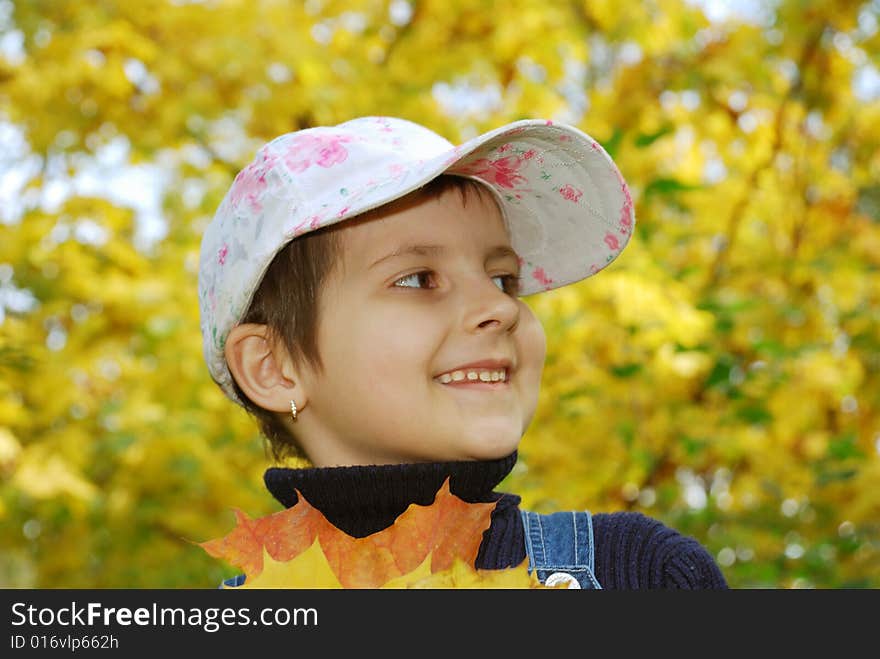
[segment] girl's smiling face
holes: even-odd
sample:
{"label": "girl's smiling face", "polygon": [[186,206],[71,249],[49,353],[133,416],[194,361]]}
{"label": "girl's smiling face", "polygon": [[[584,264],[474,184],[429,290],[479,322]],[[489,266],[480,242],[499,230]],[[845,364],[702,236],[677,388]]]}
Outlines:
{"label": "girl's smiling face", "polygon": [[386,464],[409,462],[494,459],[514,451],[535,413],[545,353],[544,329],[526,304],[516,296],[519,261],[510,244],[500,211],[488,191],[478,194],[452,187],[438,196],[413,196],[340,226],[341,259],[320,292],[317,339],[324,372],[304,368],[296,372],[306,402],[295,424],[296,435],[315,466]]}

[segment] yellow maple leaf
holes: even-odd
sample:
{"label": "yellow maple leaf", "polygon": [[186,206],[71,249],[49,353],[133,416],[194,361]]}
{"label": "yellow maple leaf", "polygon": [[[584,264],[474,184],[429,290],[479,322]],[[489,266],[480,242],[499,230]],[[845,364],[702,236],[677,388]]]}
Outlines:
{"label": "yellow maple leaf", "polygon": [[274,589],[290,587],[294,583],[299,588],[341,589],[342,587],[329,564],[317,538],[309,548],[302,552],[294,559],[287,561],[275,561],[264,548],[263,551],[263,570],[255,577],[246,579],[245,583],[237,588],[250,589]]}

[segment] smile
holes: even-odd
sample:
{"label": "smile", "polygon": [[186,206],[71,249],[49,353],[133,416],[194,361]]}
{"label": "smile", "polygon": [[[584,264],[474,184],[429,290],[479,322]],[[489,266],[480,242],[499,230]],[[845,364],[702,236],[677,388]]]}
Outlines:
{"label": "smile", "polygon": [[442,384],[457,384],[506,382],[507,378],[507,369],[479,369],[455,370],[448,373],[444,373],[434,378],[434,380]]}

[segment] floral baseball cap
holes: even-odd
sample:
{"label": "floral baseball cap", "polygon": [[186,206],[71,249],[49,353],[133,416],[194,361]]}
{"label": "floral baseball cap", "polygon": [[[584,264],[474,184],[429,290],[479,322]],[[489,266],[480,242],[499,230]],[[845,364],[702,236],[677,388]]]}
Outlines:
{"label": "floral baseball cap", "polygon": [[204,356],[212,377],[231,399],[239,404],[223,351],[227,335],[240,321],[274,256],[290,241],[305,233],[352,218],[411,193],[443,173],[473,178],[486,185],[495,195],[522,268],[521,296],[549,290],[590,277],[611,263],[628,243],[634,228],[633,203],[626,183],[611,158],[594,139],[574,127],[545,120],[520,120],[456,145],[423,126],[397,117],[360,117],[335,126],[310,128],[282,135],[261,147],[250,164],[239,172],[204,233],[201,245],[198,291]]}

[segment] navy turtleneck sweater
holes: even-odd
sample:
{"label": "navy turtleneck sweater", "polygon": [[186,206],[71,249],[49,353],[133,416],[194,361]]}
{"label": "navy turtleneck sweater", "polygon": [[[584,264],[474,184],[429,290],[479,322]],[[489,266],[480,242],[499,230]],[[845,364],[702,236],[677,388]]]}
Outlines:
{"label": "navy turtleneck sweater", "polygon": [[[520,497],[493,491],[509,473],[518,459],[516,452],[498,460],[296,469],[269,468],[263,477],[267,488],[280,503],[289,508],[297,502],[296,489],[333,524],[353,537],[364,537],[389,526],[410,504],[429,505],[446,478],[450,478],[450,492],[470,503],[497,502],[478,552],[474,567],[485,569],[500,569],[518,565],[526,558],[523,526],[519,510]],[[618,512],[606,514],[593,514],[595,553],[595,575],[604,589],[724,589],[728,586],[717,564],[698,541],[679,533],[656,520],[637,512]]]}

